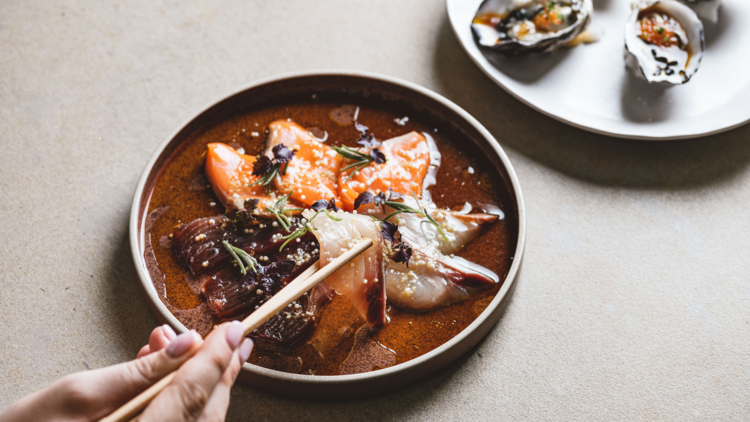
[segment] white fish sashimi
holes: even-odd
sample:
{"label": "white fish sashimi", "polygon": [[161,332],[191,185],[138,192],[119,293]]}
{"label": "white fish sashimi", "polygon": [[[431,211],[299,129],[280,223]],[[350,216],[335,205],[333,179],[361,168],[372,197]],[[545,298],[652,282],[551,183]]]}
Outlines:
{"label": "white fish sashimi", "polygon": [[[428,220],[416,214],[401,213],[388,220],[398,224],[403,241],[413,248],[413,252],[408,268],[403,264],[388,260],[386,272],[386,290],[389,301],[398,307],[417,312],[423,312],[445,306],[467,299],[472,293],[488,289],[499,282],[499,277],[492,271],[462,258],[453,256],[466,244],[482,233],[483,227],[497,220],[497,216],[489,214],[465,214],[444,210],[427,209],[429,214],[440,226],[447,237],[447,241]],[[404,203],[413,208],[418,208],[417,202],[412,198],[403,198]]]}
{"label": "white fish sashimi", "polygon": [[[350,249],[357,243],[367,238],[373,240],[373,245],[349,263],[327,278],[326,282],[338,293],[350,299],[356,308],[369,324],[376,327],[384,325],[386,321],[385,308],[386,304],[385,273],[383,254],[384,243],[379,224],[369,217],[341,212],[333,214],[342,221],[335,221],[322,212],[309,222],[320,245],[320,262],[321,268]],[[310,209],[302,213],[306,218],[310,218],[315,214]]]}

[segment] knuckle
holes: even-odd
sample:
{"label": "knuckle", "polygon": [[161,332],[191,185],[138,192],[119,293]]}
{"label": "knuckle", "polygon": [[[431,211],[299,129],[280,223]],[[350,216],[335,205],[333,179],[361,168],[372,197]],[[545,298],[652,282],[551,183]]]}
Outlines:
{"label": "knuckle", "polygon": [[151,359],[147,357],[146,357],[132,361],[132,365],[128,365],[128,369],[133,379],[144,384],[148,385],[152,384],[159,379],[159,372],[155,366],[155,362]]}
{"label": "knuckle", "polygon": [[230,350],[228,354],[224,353],[212,353],[208,358],[210,365],[221,374],[224,373],[230,363],[232,353]]}
{"label": "knuckle", "polygon": [[209,392],[202,386],[190,381],[178,384],[178,393],[182,406],[181,406],[183,414],[186,420],[192,420],[196,419],[200,416],[210,397]]}

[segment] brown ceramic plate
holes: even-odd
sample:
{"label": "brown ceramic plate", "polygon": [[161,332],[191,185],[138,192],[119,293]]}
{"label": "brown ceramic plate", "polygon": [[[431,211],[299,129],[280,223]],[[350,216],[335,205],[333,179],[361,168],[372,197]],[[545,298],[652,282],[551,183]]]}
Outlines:
{"label": "brown ceramic plate", "polygon": [[163,142],[148,163],[138,183],[131,212],[130,227],[131,249],[143,293],[152,312],[161,322],[168,323],[178,332],[187,332],[186,327],[171,313],[160,299],[148,270],[145,257],[147,243],[145,227],[148,207],[152,192],[160,174],[191,134],[243,109],[287,96],[333,93],[351,96],[353,100],[373,98],[393,104],[402,110],[411,110],[416,114],[427,115],[450,126],[450,130],[460,134],[461,139],[471,141],[477,149],[487,156],[511,191],[512,208],[518,225],[513,262],[501,287],[489,305],[470,325],[449,341],[424,355],[391,367],[361,374],[328,376],[302,375],[277,371],[246,363],[243,367],[239,379],[246,384],[265,391],[296,397],[319,398],[343,398],[367,395],[393,389],[418,380],[440,369],[464,354],[486,335],[498,320],[510,300],[521,264],[525,241],[525,214],[521,191],[517,177],[507,156],[493,136],[477,121],[465,111],[444,97],[417,85],[390,77],[360,72],[336,71],[322,71],[288,75],[256,82],[225,97],[189,120]]}

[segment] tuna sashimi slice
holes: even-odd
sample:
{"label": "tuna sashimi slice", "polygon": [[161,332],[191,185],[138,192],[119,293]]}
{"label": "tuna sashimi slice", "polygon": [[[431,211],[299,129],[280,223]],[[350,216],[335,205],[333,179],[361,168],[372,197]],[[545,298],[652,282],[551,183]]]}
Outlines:
{"label": "tuna sashimi slice", "polygon": [[[244,276],[236,266],[228,266],[209,277],[201,289],[212,318],[216,322],[245,318],[281,290],[284,286],[313,263],[309,262],[295,267],[294,271],[287,278],[269,278],[260,280],[249,274]],[[290,350],[301,344],[314,330],[323,307],[332,298],[332,291],[324,282],[319,284],[263,324],[250,334],[259,347],[276,350]]]}
{"label": "tuna sashimi slice", "polygon": [[336,220],[324,213],[319,213],[313,218],[314,212],[307,210],[302,215],[312,219],[310,224],[320,245],[320,262],[321,268],[350,249],[358,242],[368,237],[373,241],[373,245],[356,258],[327,278],[326,281],[336,292],[349,298],[364,319],[373,326],[378,327],[386,324],[386,297],[383,253],[384,243],[379,224],[371,217],[346,213],[342,211],[331,214]]}
{"label": "tuna sashimi slice", "polygon": [[[251,225],[242,230],[237,230],[231,219],[223,215],[219,216],[200,218],[179,226],[174,231],[173,237],[175,256],[179,262],[189,268],[194,275],[214,272],[220,268],[230,263],[233,259],[222,243],[226,241],[231,245],[242,249],[249,254],[257,257],[265,256],[272,260],[288,259],[298,261],[305,260],[304,256],[313,255],[307,259],[317,260],[317,242],[312,234],[306,234],[301,237],[299,242],[288,245],[284,250],[278,251],[285,241],[280,238],[288,234],[280,225],[274,226],[268,223]],[[300,227],[298,218],[292,218],[291,232]]]}

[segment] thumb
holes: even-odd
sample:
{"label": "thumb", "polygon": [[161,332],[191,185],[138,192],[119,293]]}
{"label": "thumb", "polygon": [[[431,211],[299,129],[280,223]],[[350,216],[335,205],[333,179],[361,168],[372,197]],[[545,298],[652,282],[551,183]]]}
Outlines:
{"label": "thumb", "polygon": [[110,413],[170,373],[177,369],[199,349],[203,341],[200,335],[194,331],[189,331],[178,336],[168,344],[166,348],[135,360],[94,371],[87,371],[80,375],[89,376],[89,387],[95,394],[99,404],[105,404],[106,409],[101,409],[101,417]]}
{"label": "thumb", "polygon": [[[203,341],[196,332],[190,331],[174,338],[167,347],[136,360],[100,369],[71,374],[59,380],[46,389],[25,398],[14,406],[15,410],[31,409],[29,414],[39,415],[41,417],[23,418],[19,420],[42,420],[49,419],[51,412],[60,412],[66,420],[80,419],[97,420],[109,414],[174,370],[196,353]],[[12,411],[8,419],[12,420]]]}

